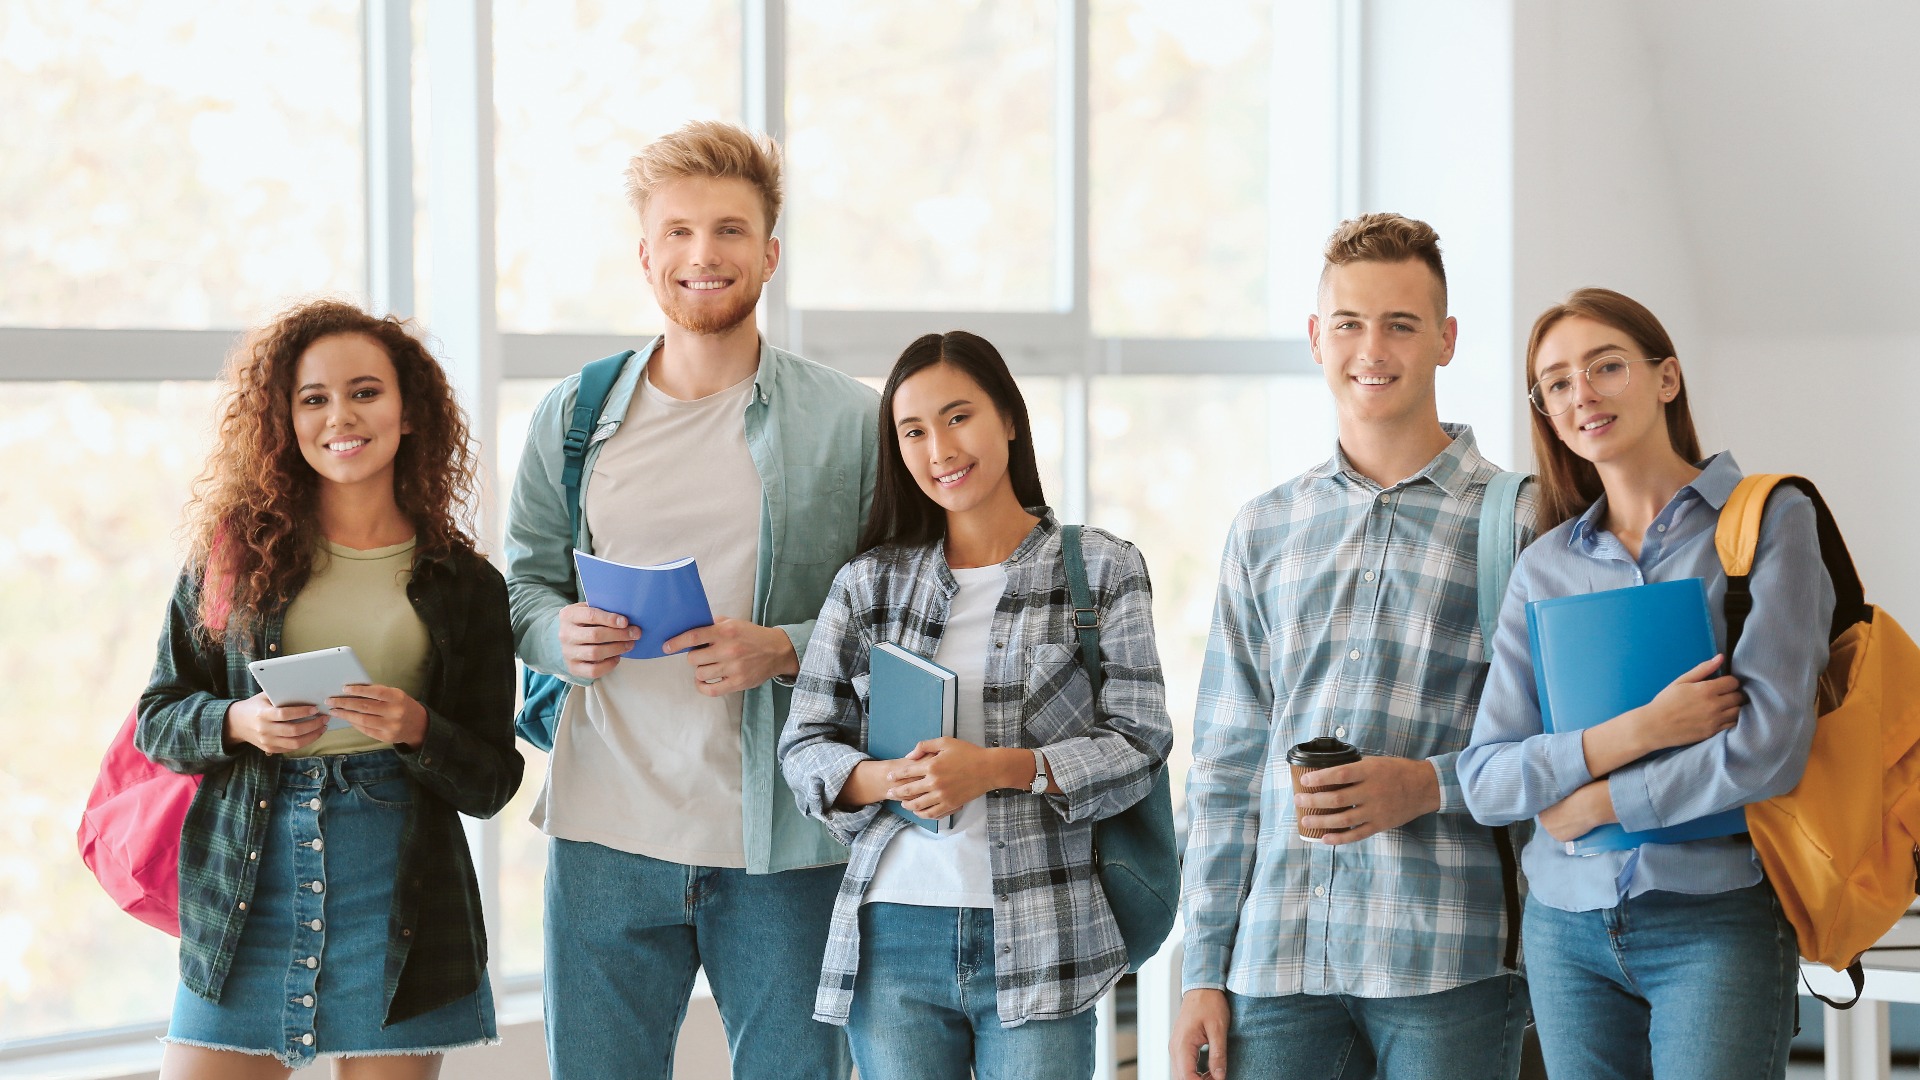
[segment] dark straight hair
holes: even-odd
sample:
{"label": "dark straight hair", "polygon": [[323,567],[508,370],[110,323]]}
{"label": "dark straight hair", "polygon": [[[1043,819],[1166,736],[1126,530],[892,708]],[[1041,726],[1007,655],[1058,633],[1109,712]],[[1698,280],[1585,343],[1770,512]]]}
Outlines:
{"label": "dark straight hair", "polygon": [[[1618,292],[1602,288],[1578,289],[1539,315],[1530,334],[1523,371],[1523,394],[1529,394],[1537,378],[1537,355],[1544,336],[1567,317],[1585,317],[1629,336],[1641,354],[1627,359],[1677,358],[1675,347],[1663,325],[1646,306]],[[1532,444],[1539,473],[1541,500],[1536,528],[1540,534],[1587,511],[1604,491],[1594,464],[1574,453],[1554,432],[1551,419],[1531,407]],[[1682,371],[1677,395],[1663,406],[1667,432],[1673,451],[1692,465],[1700,461],[1701,453]]]}
{"label": "dark straight hair", "polygon": [[1000,353],[985,338],[957,329],[944,334],[926,334],[912,342],[899,357],[889,375],[880,399],[877,479],[871,508],[856,548],[862,553],[883,545],[917,546],[930,544],[945,537],[945,511],[922,490],[904,463],[894,416],[894,400],[900,384],[917,373],[944,362],[978,383],[1002,417],[1012,422],[1015,435],[1009,446],[1008,472],[1014,492],[1023,508],[1046,504],[1038,471],[1026,402]]}

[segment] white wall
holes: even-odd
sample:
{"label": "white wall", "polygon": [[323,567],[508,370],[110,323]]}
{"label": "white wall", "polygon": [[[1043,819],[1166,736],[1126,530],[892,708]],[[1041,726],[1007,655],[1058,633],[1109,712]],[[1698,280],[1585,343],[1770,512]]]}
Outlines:
{"label": "white wall", "polygon": [[1780,0],[1694,0],[1688,4],[1602,0],[1516,5],[1514,27],[1514,349],[1520,355],[1533,315],[1569,289],[1588,284],[1613,287],[1646,303],[1668,327],[1687,371],[1704,447],[1733,450],[1745,469],[1809,474],[1829,497],[1874,601],[1920,625],[1920,580],[1906,555],[1920,520],[1904,465],[1920,456],[1920,427],[1906,413],[1920,382],[1920,334],[1912,322],[1920,289],[1920,69],[1907,53],[1920,38],[1920,5],[1891,0],[1806,5]]}
{"label": "white wall", "polygon": [[1482,451],[1502,466],[1522,464],[1512,409],[1515,355],[1508,331],[1513,315],[1513,90],[1513,0],[1374,0],[1364,5],[1360,211],[1394,211],[1429,222],[1438,231],[1448,271],[1450,308],[1460,327],[1456,359],[1437,381],[1441,417],[1472,424]]}

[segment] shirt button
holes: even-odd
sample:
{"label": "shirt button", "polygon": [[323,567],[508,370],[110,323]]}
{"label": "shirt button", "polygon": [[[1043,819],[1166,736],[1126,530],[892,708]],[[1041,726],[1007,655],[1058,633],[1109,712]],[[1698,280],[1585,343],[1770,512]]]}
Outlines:
{"label": "shirt button", "polygon": [[301,1036],[301,1044],[309,1046],[313,1045],[314,1037],[312,1033],[306,1033]]}
{"label": "shirt button", "polygon": [[1370,582],[1375,579],[1375,573],[1370,570],[1365,572],[1364,576],[1364,580]]}
{"label": "shirt button", "polygon": [[1348,659],[1357,661],[1360,658],[1361,654],[1359,650],[1351,650],[1348,655]]}
{"label": "shirt button", "polygon": [[999,899],[1004,902],[1008,900],[1009,898],[1008,894],[1004,893],[999,894]]}
{"label": "shirt button", "polygon": [[258,857],[258,851],[250,851],[248,857],[250,861],[257,861]]}
{"label": "shirt button", "polygon": [[323,840],[319,838],[315,838],[310,844],[311,848],[316,851],[319,851],[323,849]]}
{"label": "shirt button", "polygon": [[1390,504],[1390,496],[1383,493],[1379,500],[1381,504],[1385,505]]}
{"label": "shirt button", "polygon": [[1667,530],[1668,526],[1664,523],[1656,526],[1656,531],[1663,533]]}
{"label": "shirt button", "polygon": [[422,765],[429,766],[433,764],[433,760],[430,756],[422,757]]}
{"label": "shirt button", "polygon": [[244,901],[240,901],[237,906],[239,910],[243,911],[247,910],[248,904]]}
{"label": "shirt button", "polygon": [[995,642],[995,648],[1000,649],[1004,648],[1005,642]]}
{"label": "shirt button", "polygon": [[1344,738],[1347,732],[1345,728],[1342,726],[1336,728],[1334,733],[1337,737]]}
{"label": "shirt button", "polygon": [[309,1008],[313,1007],[315,999],[312,994],[302,996],[301,1003],[302,1005]]}
{"label": "shirt button", "polygon": [[321,809],[322,804],[320,799],[316,797],[309,800],[307,805],[312,810],[317,811]]}
{"label": "shirt button", "polygon": [[1326,891],[1324,886],[1315,886],[1313,892],[1316,897],[1323,897]]}
{"label": "shirt button", "polygon": [[1000,849],[1004,849],[1006,845],[1004,841],[996,841],[995,847]]}
{"label": "shirt button", "polygon": [[402,933],[403,937],[410,937],[412,932],[410,928],[403,928]]}
{"label": "shirt button", "polygon": [[258,807],[265,810],[268,806],[268,802],[263,799],[258,802]]}
{"label": "shirt button", "polygon": [[317,932],[321,930],[323,926],[322,920],[315,918],[308,924],[311,930]]}
{"label": "shirt button", "polygon": [[277,652],[277,643],[269,643],[267,647],[269,652]]}
{"label": "shirt button", "polygon": [[317,969],[318,965],[317,957],[310,956],[301,961],[309,970]]}
{"label": "shirt button", "polygon": [[310,887],[311,891],[317,894],[323,892],[324,886],[322,881],[316,880],[310,883]]}
{"label": "shirt button", "polygon": [[1001,950],[1002,954],[1010,953],[1010,945],[1003,945]]}

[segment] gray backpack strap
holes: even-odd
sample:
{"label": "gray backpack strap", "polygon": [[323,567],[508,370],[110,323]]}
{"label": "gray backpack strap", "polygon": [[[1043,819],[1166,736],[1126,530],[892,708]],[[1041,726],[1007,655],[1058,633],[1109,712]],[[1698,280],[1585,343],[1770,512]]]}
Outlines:
{"label": "gray backpack strap", "polygon": [[1517,500],[1528,474],[1502,471],[1488,481],[1481,508],[1477,551],[1478,583],[1478,614],[1483,637],[1483,648],[1490,654],[1501,607],[1518,550],[1516,520]]}

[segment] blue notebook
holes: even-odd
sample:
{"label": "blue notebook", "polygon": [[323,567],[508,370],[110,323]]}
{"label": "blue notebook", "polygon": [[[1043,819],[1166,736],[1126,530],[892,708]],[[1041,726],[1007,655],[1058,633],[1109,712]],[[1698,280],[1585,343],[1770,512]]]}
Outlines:
{"label": "blue notebook", "polygon": [[[905,757],[920,741],[954,736],[957,705],[957,678],[953,672],[892,643],[881,642],[869,650],[869,693],[866,752],[873,758],[885,760]],[[896,800],[886,801],[887,810],[931,832],[942,832],[951,825],[951,819],[923,819]]]}
{"label": "blue notebook", "polygon": [[[1530,602],[1526,613],[1543,728],[1550,733],[1584,729],[1651,702],[1673,680],[1718,653],[1702,579],[1690,578]],[[1634,848],[1647,843],[1675,843],[1746,832],[1743,807],[1655,830],[1628,832],[1617,823],[1604,825],[1567,844],[1568,854],[1585,855]]]}
{"label": "blue notebook", "polygon": [[595,608],[623,615],[642,630],[642,637],[621,656],[630,659],[656,659],[668,654],[661,648],[666,641],[689,630],[712,625],[714,621],[696,564],[692,558],[650,566],[633,566],[599,558],[575,549],[574,558],[584,601]]}

